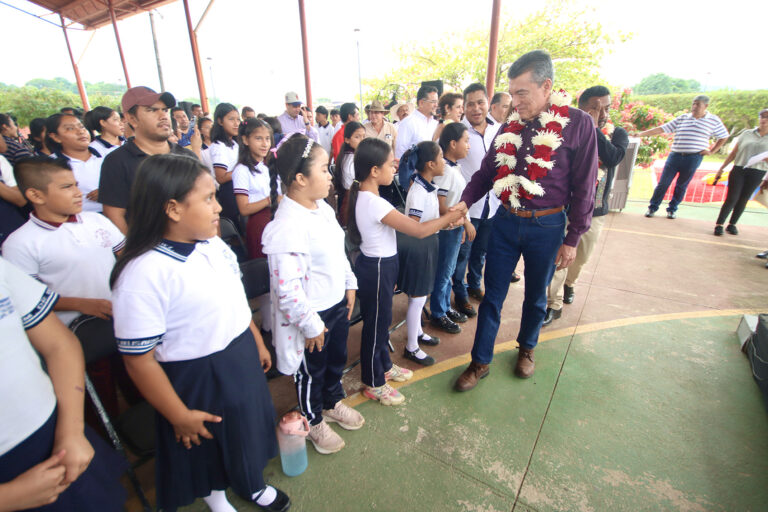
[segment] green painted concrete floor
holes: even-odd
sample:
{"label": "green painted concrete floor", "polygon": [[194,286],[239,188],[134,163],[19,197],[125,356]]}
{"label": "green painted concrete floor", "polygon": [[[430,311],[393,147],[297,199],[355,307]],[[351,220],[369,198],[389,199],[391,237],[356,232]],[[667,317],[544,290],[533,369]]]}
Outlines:
{"label": "green painted concrete floor", "polygon": [[[394,408],[367,401],[357,408],[366,418],[366,427],[356,432],[340,431],[348,446],[336,455],[322,457],[309,445],[309,467],[301,477],[284,477],[277,459],[265,471],[266,480],[290,493],[296,511],[540,511],[658,511],[662,510],[705,511],[766,510],[768,492],[768,417],[733,332],[738,319],[737,315],[661,321],[604,329],[546,341],[536,349],[537,371],[529,381],[511,377],[516,350],[498,353],[489,376],[474,391],[458,395],[450,387],[464,365],[401,388],[408,401]],[[232,497],[239,510],[253,510],[252,506]],[[185,510],[206,510],[203,504]]]}

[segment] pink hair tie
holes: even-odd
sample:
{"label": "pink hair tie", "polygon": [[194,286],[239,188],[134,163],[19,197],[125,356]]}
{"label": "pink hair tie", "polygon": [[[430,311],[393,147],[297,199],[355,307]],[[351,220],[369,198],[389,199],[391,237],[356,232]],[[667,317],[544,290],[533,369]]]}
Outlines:
{"label": "pink hair tie", "polygon": [[273,155],[274,158],[277,158],[277,149],[275,148],[271,148],[270,151]]}

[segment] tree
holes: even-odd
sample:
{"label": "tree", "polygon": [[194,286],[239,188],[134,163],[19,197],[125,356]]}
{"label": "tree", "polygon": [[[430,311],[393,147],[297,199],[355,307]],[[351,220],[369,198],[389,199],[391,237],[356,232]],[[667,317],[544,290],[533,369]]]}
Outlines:
{"label": "tree", "polygon": [[[594,21],[594,10],[575,6],[574,2],[549,0],[542,9],[522,19],[517,18],[512,11],[505,9],[502,18],[508,20],[500,26],[496,89],[506,88],[506,72],[510,64],[522,54],[535,49],[543,49],[549,52],[555,64],[555,85],[566,89],[574,96],[581,90],[601,81],[598,70],[603,59],[615,42],[628,40],[629,35],[619,33],[615,36],[605,33],[601,25]],[[380,78],[364,81],[369,89],[366,100],[377,99],[388,100],[394,91],[400,99],[414,98],[421,81],[439,79],[444,81],[446,90],[460,90],[473,81],[485,83],[488,54],[488,27],[481,27],[462,32],[447,34],[438,41],[414,47],[412,43],[401,46],[399,50],[402,66]]]}
{"label": "tree", "polygon": [[[39,117],[46,117],[57,112],[63,107],[79,107],[81,104],[79,96],[75,93],[53,89],[41,89],[30,86],[19,87],[13,86],[1,86],[0,91],[0,112],[9,113],[17,117],[20,126],[27,126],[32,119]],[[88,96],[91,106],[103,105],[115,109],[119,108],[120,96],[109,96],[94,94]]]}
{"label": "tree", "polygon": [[[34,87],[40,89],[49,89],[57,91],[63,91],[78,94],[77,84],[62,77],[57,77],[53,79],[36,78],[26,82],[25,86]],[[125,85],[102,82],[93,83],[85,82],[84,85],[89,96],[94,95],[121,96],[126,90]]]}
{"label": "tree", "polygon": [[701,90],[701,85],[697,80],[674,78],[662,73],[657,73],[644,78],[633,88],[633,92],[639,95],[680,93],[696,92]]}

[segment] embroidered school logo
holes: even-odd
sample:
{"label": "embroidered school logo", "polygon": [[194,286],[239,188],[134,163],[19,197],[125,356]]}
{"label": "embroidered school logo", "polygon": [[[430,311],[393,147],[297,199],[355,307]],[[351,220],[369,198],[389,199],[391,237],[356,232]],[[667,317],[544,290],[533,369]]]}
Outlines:
{"label": "embroidered school logo", "polygon": [[236,258],[234,254],[229,247],[225,247],[221,250],[224,256],[233,272],[240,277],[241,275],[241,271],[238,263]]}
{"label": "embroidered school logo", "polygon": [[12,314],[15,310],[11,301],[9,297],[2,297],[0,300],[0,320]]}
{"label": "embroidered school logo", "polygon": [[97,241],[101,247],[108,248],[112,246],[110,239],[109,234],[105,229],[99,228],[94,233],[94,237]]}

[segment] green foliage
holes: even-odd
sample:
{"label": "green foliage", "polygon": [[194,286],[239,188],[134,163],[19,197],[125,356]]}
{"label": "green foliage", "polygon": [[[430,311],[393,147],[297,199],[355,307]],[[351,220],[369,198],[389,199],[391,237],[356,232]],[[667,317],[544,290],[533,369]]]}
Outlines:
{"label": "green foliage", "polygon": [[[66,91],[51,89],[41,89],[30,86],[21,87],[0,85],[0,112],[9,113],[17,117],[20,126],[27,126],[31,120],[37,117],[46,117],[59,111],[63,107],[68,106],[81,107],[81,102],[78,94]],[[100,105],[117,108],[120,102],[120,96],[102,95],[95,94],[88,97],[92,106]]]}
{"label": "green foliage", "polygon": [[[77,84],[62,77],[57,77],[53,79],[45,79],[39,78],[28,81],[25,85],[42,89],[49,89],[68,92],[78,94]],[[89,82],[84,83],[88,97],[95,95],[108,95],[121,97],[126,90],[125,85],[102,82],[93,83]]]}
{"label": "green foliage", "polygon": [[[768,108],[768,89],[749,91],[736,91],[724,90],[708,92],[710,99],[709,111],[721,118],[732,137],[736,135],[745,128],[751,128],[757,125],[758,112],[764,108]],[[665,111],[677,114],[690,111],[691,103],[695,95],[690,94],[679,94],[636,96],[631,97],[632,101],[640,101],[660,108]]]}
{"label": "green foliage", "polygon": [[[536,49],[543,49],[549,52],[555,64],[555,84],[575,96],[578,91],[601,81],[597,71],[602,61],[615,43],[625,41],[629,37],[622,34],[615,36],[607,34],[599,23],[595,22],[593,10],[576,6],[573,2],[550,0],[537,12],[522,19],[506,8],[501,17],[504,22],[499,31],[497,75],[495,81],[497,91],[506,87],[506,72],[510,64],[524,53]],[[488,54],[488,27],[484,26],[458,33],[447,34],[438,41],[417,46],[410,42],[402,45],[398,51],[402,65],[382,77],[364,82],[370,91],[365,96],[366,102],[375,99],[388,100],[394,91],[401,100],[414,98],[421,81],[439,79],[444,81],[446,90],[461,90],[471,82],[485,83]]]}
{"label": "green foliage", "polygon": [[701,91],[701,85],[698,81],[691,79],[687,80],[679,78],[674,78],[662,73],[658,73],[644,78],[633,88],[636,93],[641,95],[658,94],[683,93]]}

